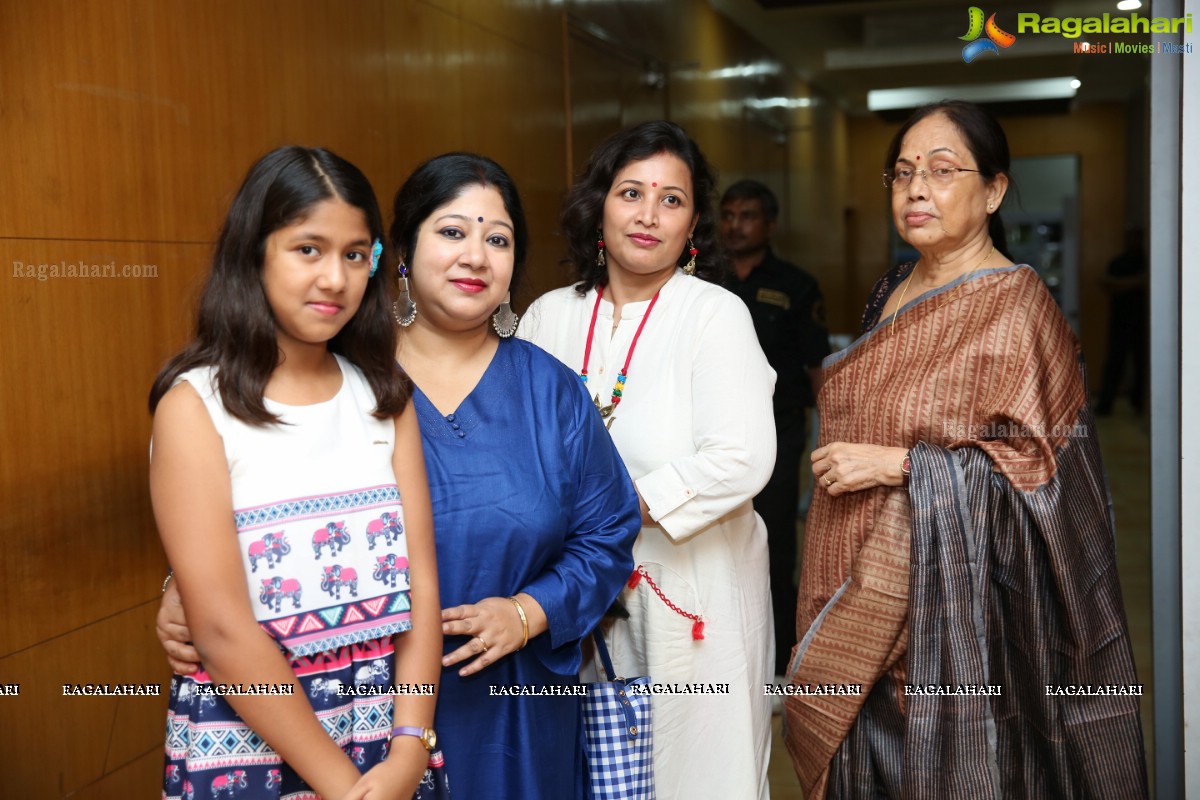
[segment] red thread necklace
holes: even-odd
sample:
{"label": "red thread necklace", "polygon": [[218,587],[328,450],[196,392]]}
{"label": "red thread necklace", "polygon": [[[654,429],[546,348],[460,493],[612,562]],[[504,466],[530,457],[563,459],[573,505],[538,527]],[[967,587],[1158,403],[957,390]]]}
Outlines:
{"label": "red thread necklace", "polygon": [[[598,391],[594,396],[594,402],[603,420],[607,421],[605,427],[610,430],[615,418],[613,414],[623,395],[630,363],[639,338],[661,292],[661,286],[651,300],[632,339],[624,364],[619,373],[611,395],[611,403],[607,406],[600,406]],[[588,382],[588,367],[598,313],[603,294],[603,286],[598,285],[596,299],[589,327],[580,377],[585,384]]]}

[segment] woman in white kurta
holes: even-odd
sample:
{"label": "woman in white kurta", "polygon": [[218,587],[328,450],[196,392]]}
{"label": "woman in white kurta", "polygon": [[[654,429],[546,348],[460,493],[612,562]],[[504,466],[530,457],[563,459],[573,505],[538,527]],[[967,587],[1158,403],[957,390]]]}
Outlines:
{"label": "woman in white kurta", "polygon": [[770,476],[776,454],[771,399],[775,377],[760,349],[748,311],[737,297],[708,280],[718,280],[721,266],[710,199],[714,181],[698,148],[677,125],[656,121],[616,135],[597,147],[587,172],[567,198],[562,222],[581,283],[545,294],[529,308],[518,332],[586,376],[588,389],[605,409],[611,435],[634,480],[643,505],[643,527],[634,549],[635,574],[621,596],[631,618],[618,622],[607,637],[617,673],[628,676],[648,674],[659,687],[653,699],[654,759],[657,798],[766,798],[770,734],[770,702],[763,689],[771,680],[773,653],[766,530],[750,502]]}

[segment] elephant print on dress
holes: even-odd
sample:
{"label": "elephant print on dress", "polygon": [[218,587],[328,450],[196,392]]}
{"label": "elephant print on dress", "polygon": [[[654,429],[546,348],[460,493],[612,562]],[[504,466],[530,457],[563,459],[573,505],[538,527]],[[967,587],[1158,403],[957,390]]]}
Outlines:
{"label": "elephant print on dress", "polygon": [[404,529],[399,520],[398,512],[384,512],[378,520],[373,520],[368,524],[366,533],[370,550],[374,549],[376,539],[380,536],[385,537],[385,544],[389,546],[404,533]]}
{"label": "elephant print on dress", "polygon": [[388,682],[388,671],[386,663],[383,659],[376,659],[370,665],[366,665],[358,669],[355,674],[355,681],[356,685],[370,684],[373,685],[382,685]]}
{"label": "elephant print on dress", "polygon": [[284,532],[280,531],[276,533],[266,533],[261,540],[252,543],[248,550],[248,554],[252,573],[257,571],[258,560],[265,558],[267,562],[267,568],[273,568],[281,561],[282,557],[290,553],[291,549]]}
{"label": "elephant print on dress", "polygon": [[217,798],[227,796],[232,798],[241,790],[247,788],[246,772],[242,770],[233,770],[217,777],[211,783],[211,794],[213,798]]}
{"label": "elephant print on dress", "polygon": [[194,789],[190,780],[184,780],[182,790],[182,797],[186,800],[194,800]]}
{"label": "elephant print on dress", "polygon": [[302,589],[300,583],[294,578],[285,579],[278,576],[267,579],[263,579],[260,594],[260,602],[269,608],[273,606],[273,610],[278,613],[281,609],[283,598],[291,597],[295,608],[299,608],[301,604],[301,597]]}
{"label": "elephant print on dress", "polygon": [[322,547],[328,546],[331,555],[338,553],[350,540],[350,535],[343,522],[329,522],[322,528],[315,530],[312,539],[312,545],[317,559],[320,558]]}
{"label": "elephant print on dress", "polygon": [[341,680],[334,678],[329,679],[318,677],[313,680],[310,686],[310,696],[315,699],[321,696],[327,698],[340,695],[344,684]]}
{"label": "elephant print on dress", "polygon": [[358,580],[356,570],[352,568],[344,568],[338,564],[325,567],[325,574],[321,582],[321,589],[340,600],[340,594],[342,586],[347,586],[352,597],[356,597]]}
{"label": "elephant print on dress", "polygon": [[166,766],[165,773],[165,777],[169,783],[176,783],[180,781],[180,775],[179,766],[175,764],[170,764]]}
{"label": "elephant print on dress", "polygon": [[265,787],[268,789],[272,789],[282,784],[282,777],[280,769],[275,768],[268,771]]}
{"label": "elephant print on dress", "polygon": [[365,749],[361,746],[356,746],[351,749],[350,756],[351,760],[360,765],[365,765]]}
{"label": "elephant print on dress", "polygon": [[398,557],[391,552],[385,555],[377,557],[377,563],[373,570],[373,579],[389,585],[393,588],[397,586],[397,577],[402,575],[406,584],[409,579],[408,559],[403,556]]}

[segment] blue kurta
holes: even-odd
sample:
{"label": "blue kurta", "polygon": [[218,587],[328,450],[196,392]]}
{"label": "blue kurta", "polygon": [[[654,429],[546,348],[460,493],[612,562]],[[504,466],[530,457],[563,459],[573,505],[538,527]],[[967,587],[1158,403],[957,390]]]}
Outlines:
{"label": "blue kurta", "polygon": [[[578,376],[536,346],[517,339],[505,339],[476,387],[453,413],[443,416],[418,389],[414,396],[420,422],[433,509],[441,600],[443,608],[527,592],[545,609],[550,629],[523,648],[465,680],[456,674],[462,663],[443,670],[435,724],[455,797],[524,800],[584,797],[579,696],[497,695],[499,687],[577,686],[580,657],[579,640],[591,631],[632,572],[632,546],[640,528],[640,508],[631,480]],[[467,637],[447,637],[446,654],[463,645]]]}

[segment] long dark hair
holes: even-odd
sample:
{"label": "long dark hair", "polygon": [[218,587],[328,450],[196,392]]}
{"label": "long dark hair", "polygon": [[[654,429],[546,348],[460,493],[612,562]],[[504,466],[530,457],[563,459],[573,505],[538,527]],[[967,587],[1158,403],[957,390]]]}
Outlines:
{"label": "long dark hair", "polygon": [[420,225],[436,210],[460,195],[471,185],[496,188],[513,225],[514,260],[510,291],[514,291],[522,274],[528,248],[528,229],[518,190],[512,178],[497,162],[484,156],[466,152],[451,152],[431,158],[418,166],[397,192],[393,206],[394,215],[389,235],[392,248],[404,259],[411,259],[416,250]]}
{"label": "long dark hair", "polygon": [[[372,240],[383,238],[382,216],[371,184],[358,168],[328,150],[287,145],[267,153],[250,168],[231,205],[217,242],[208,278],[201,296],[194,339],[161,369],[149,394],[150,413],[181,374],[198,366],[215,366],[222,403],[231,415],[254,426],[279,422],[264,406],[262,393],[279,359],[275,320],[261,282],[267,239],[274,232],[305,217],[318,202],[337,198],[363,212]],[[362,370],[376,397],[375,417],[386,418],[402,412],[412,392],[411,382],[395,367],[395,332],[389,310],[385,268],[369,280],[359,310],[328,344],[329,351],[343,355]]]}
{"label": "long dark hair", "polygon": [[[605,201],[617,173],[630,163],[665,153],[678,157],[687,166],[692,180],[695,209],[698,216],[692,239],[698,251],[695,276],[720,285],[723,281],[727,266],[726,256],[718,243],[718,232],[713,205],[716,177],[699,147],[679,125],[665,121],[645,122],[611,136],[594,149],[584,174],[568,191],[561,214],[561,228],[567,242],[567,254],[563,262],[574,268],[579,278],[576,290],[582,295],[595,286],[607,284],[607,269],[597,265],[596,233],[602,219]],[[690,257],[685,246],[677,258],[677,266],[683,266]]]}
{"label": "long dark hair", "polygon": [[[1012,176],[1009,146],[1003,128],[987,111],[970,102],[958,100],[944,100],[917,108],[895,134],[889,147],[884,165],[885,170],[894,170],[903,140],[909,130],[922,120],[936,114],[942,114],[953,123],[965,140],[978,169],[980,178],[989,184],[1001,173],[1009,179],[1009,191],[1016,192],[1016,186]],[[996,250],[1011,261],[1011,255],[1008,249],[1005,228],[998,208],[989,218],[989,235]]]}

